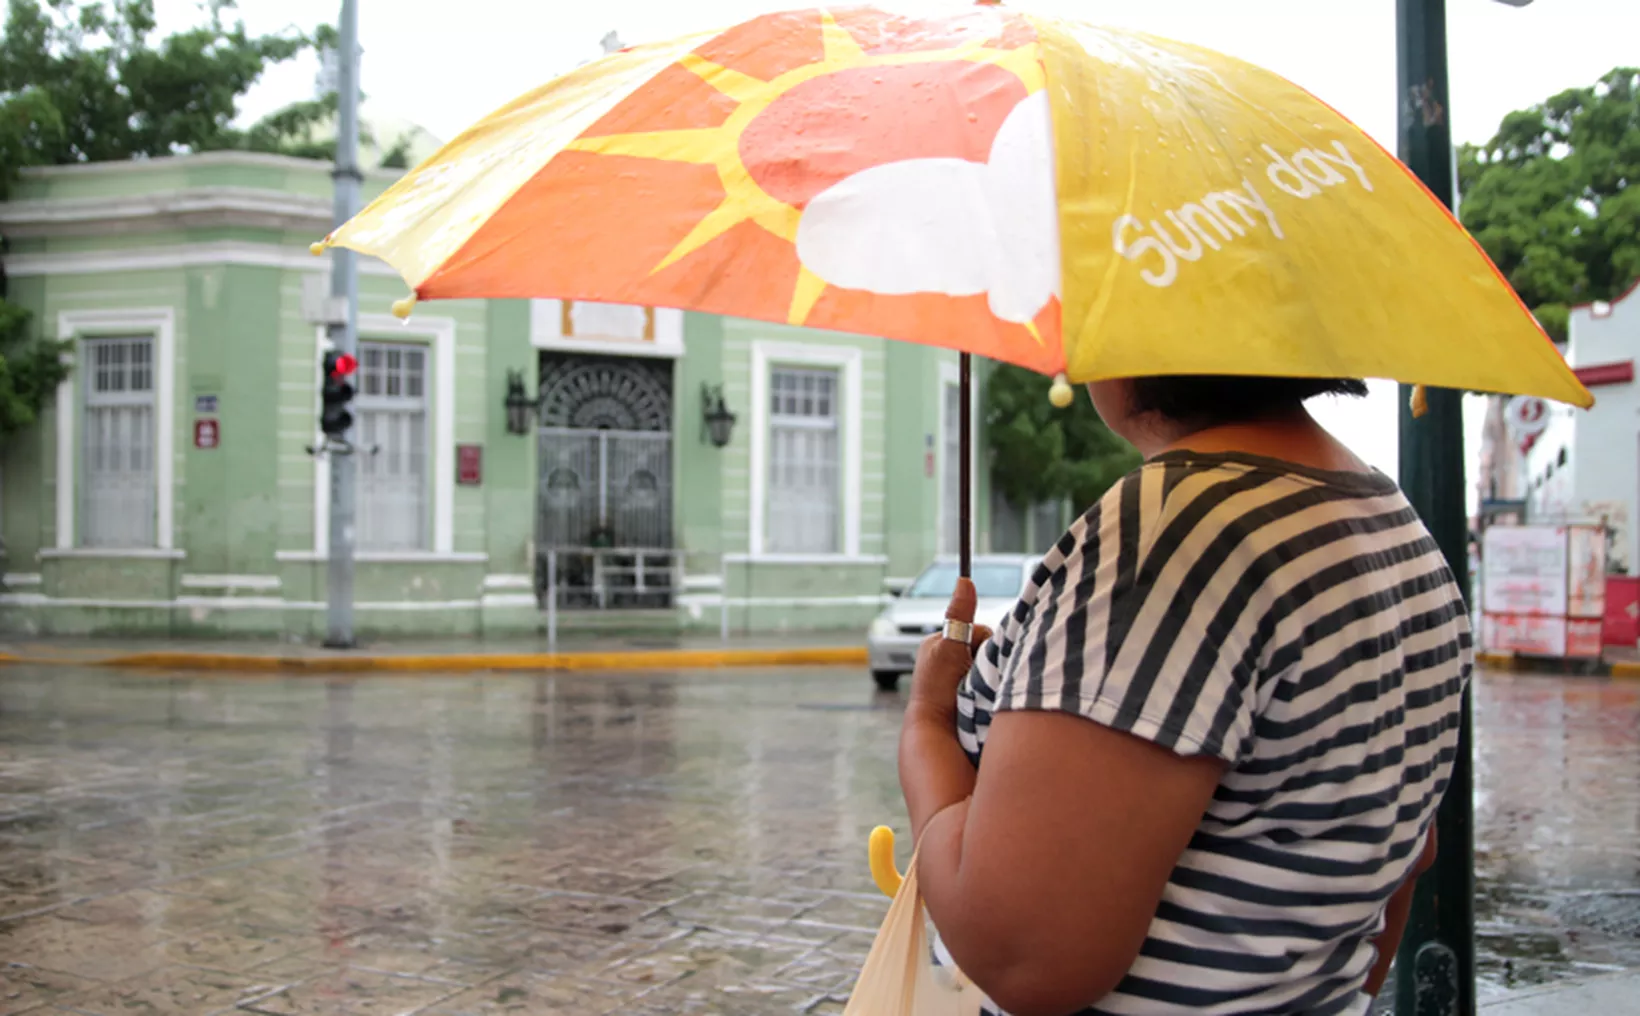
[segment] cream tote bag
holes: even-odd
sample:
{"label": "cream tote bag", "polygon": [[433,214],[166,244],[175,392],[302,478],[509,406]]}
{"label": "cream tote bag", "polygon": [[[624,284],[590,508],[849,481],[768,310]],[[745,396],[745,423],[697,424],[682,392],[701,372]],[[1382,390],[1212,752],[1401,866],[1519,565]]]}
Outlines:
{"label": "cream tote bag", "polygon": [[895,869],[893,861],[894,834],[885,827],[878,827],[871,835],[869,854],[873,876],[880,889],[894,901],[870,949],[843,1016],[978,1016],[984,996],[956,967],[935,967],[932,959],[925,912],[918,887],[916,855],[903,878]]}

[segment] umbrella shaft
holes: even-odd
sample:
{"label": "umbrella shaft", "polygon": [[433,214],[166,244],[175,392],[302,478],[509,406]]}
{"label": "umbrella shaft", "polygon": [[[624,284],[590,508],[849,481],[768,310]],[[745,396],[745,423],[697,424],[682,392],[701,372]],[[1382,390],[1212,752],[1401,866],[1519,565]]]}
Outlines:
{"label": "umbrella shaft", "polygon": [[959,415],[959,554],[960,576],[972,577],[973,533],[972,416],[972,355],[963,352],[960,356],[959,387],[960,410]]}

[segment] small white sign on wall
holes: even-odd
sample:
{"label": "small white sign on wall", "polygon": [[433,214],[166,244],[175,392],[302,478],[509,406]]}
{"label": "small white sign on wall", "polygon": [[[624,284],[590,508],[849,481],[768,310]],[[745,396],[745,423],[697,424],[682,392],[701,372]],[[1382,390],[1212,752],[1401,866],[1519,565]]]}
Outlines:
{"label": "small white sign on wall", "polygon": [[598,354],[646,356],[676,358],[683,354],[684,312],[678,310],[593,302],[540,299],[530,301],[530,334],[534,348]]}

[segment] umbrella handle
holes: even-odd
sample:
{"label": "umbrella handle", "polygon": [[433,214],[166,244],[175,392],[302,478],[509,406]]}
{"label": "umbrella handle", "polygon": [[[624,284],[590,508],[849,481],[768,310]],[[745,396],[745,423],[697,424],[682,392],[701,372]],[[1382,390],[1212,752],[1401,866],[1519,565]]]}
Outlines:
{"label": "umbrella handle", "polygon": [[868,858],[870,870],[875,884],[886,896],[893,898],[897,895],[903,880],[894,862],[895,833],[888,826],[878,826],[871,832],[868,843]]}

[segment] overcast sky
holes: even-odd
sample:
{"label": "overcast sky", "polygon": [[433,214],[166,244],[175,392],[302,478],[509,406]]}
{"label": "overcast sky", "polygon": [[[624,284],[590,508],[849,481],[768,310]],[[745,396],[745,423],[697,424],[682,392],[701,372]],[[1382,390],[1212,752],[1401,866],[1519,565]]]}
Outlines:
{"label": "overcast sky", "polygon": [[[360,0],[364,87],[374,111],[416,121],[444,140],[505,101],[599,53],[598,40],[611,29],[631,44],[722,26],[762,12],[805,5],[799,0],[536,0]],[[1394,0],[1042,0],[1019,7],[1042,13],[1074,13],[1085,20],[1139,29],[1207,46],[1267,66],[1317,94],[1393,150],[1396,132]],[[1568,87],[1588,84],[1615,66],[1640,63],[1640,0],[1539,0],[1522,10],[1490,0],[1448,0],[1453,132],[1458,141],[1485,141],[1504,115]],[[1385,386],[1364,403],[1322,410],[1328,422],[1369,462],[1393,474],[1396,463],[1394,388]],[[340,0],[240,0],[241,13],[253,31],[269,31],[335,20]],[[309,60],[278,68],[250,95],[244,112],[251,118],[312,93],[317,62]],[[164,27],[179,26],[198,14],[195,0],[157,0]]]}

